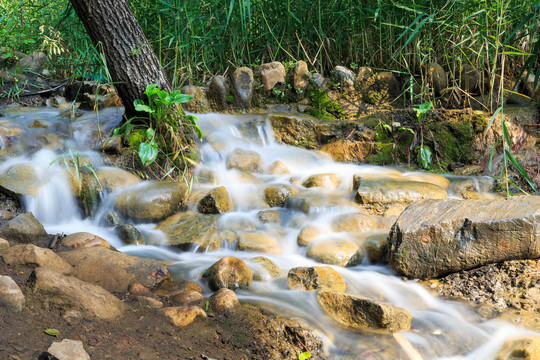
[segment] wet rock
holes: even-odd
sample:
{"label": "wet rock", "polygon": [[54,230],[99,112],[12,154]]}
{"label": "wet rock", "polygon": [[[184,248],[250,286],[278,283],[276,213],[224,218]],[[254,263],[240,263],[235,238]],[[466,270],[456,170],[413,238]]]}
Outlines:
{"label": "wet rock", "polygon": [[0,238],[0,249],[2,249],[9,248],[10,246],[9,242],[6,240],[2,238]]}
{"label": "wet rock", "polygon": [[66,262],[52,250],[35,246],[31,244],[26,244],[24,245],[17,245],[4,250],[1,255],[3,262],[9,265],[17,265],[21,264],[34,267],[46,266],[65,275],[72,273],[72,266]]}
{"label": "wet rock", "polygon": [[48,353],[58,360],[90,360],[91,358],[85,350],[81,341],[65,339],[60,342],[53,342],[47,351]]}
{"label": "wet rock", "polygon": [[279,224],[281,223],[280,218],[280,212],[276,210],[265,210],[257,213],[257,216],[259,220],[263,223],[268,223]]}
{"label": "wet rock", "polygon": [[174,294],[171,299],[174,304],[179,305],[189,305],[195,303],[202,302],[204,299],[203,295],[199,292],[191,290],[185,290]]}
{"label": "wet rock", "polygon": [[227,106],[227,98],[229,90],[228,85],[227,79],[221,75],[217,75],[219,76],[214,77],[210,83],[208,93],[208,97],[209,101],[213,104],[216,110],[224,110]]}
{"label": "wet rock", "polygon": [[42,184],[41,180],[38,177],[34,169],[31,165],[20,164],[12,166],[0,174],[0,191],[13,198],[17,199],[22,196],[25,195],[37,196],[39,189]]}
{"label": "wet rock", "polygon": [[276,278],[281,276],[281,269],[271,260],[262,256],[258,256],[251,259],[252,262],[255,263],[253,269],[252,268],[254,275],[253,279],[258,281],[265,280],[269,280],[272,278]]}
{"label": "wet rock", "polygon": [[219,248],[220,244],[219,238],[217,234],[217,216],[213,215],[206,215],[191,211],[178,213],[159,223],[156,229],[163,231],[167,237],[168,245],[174,247],[184,250],[191,250],[195,248],[200,251],[213,250]]}
{"label": "wet rock", "polygon": [[112,137],[105,138],[99,143],[98,150],[105,153],[110,154],[121,154],[121,153],[123,149],[122,138],[119,136],[110,136]]}
{"label": "wet rock", "polygon": [[109,249],[111,248],[110,244],[104,239],[96,235],[90,233],[84,232],[78,232],[66,236],[62,239],[60,244],[63,250],[71,250],[83,248],[94,247],[101,247]]}
{"label": "wet rock", "polygon": [[334,161],[343,162],[349,162],[360,163],[364,162],[366,157],[370,155],[372,145],[368,142],[363,141],[343,140],[337,140],[337,141],[322,145],[320,151],[324,152],[330,155]]}
{"label": "wet rock", "polygon": [[45,53],[41,52],[35,52],[22,58],[17,62],[17,67],[26,70],[34,72],[39,72],[44,64],[49,60]]}
{"label": "wet rock", "polygon": [[118,168],[108,167],[102,167],[95,172],[103,190],[103,191],[112,192],[116,190],[123,189],[135,185],[141,182],[141,179],[137,176],[127,171]]}
{"label": "wet rock", "polygon": [[358,203],[365,204],[388,205],[398,203],[405,204],[424,199],[444,199],[448,196],[446,190],[436,185],[422,182],[409,181],[382,180],[377,182],[373,181],[360,181],[355,198]]}
{"label": "wet rock", "polygon": [[345,280],[343,278],[336,270],[329,266],[316,266],[314,267],[297,267],[290,270],[287,277],[289,288],[293,289],[312,290],[328,290],[340,292],[345,292],[346,286]]}
{"label": "wet rock", "polygon": [[441,95],[441,90],[448,88],[448,80],[447,75],[445,71],[442,66],[435,62],[434,63],[429,64],[427,73],[429,82],[433,88],[437,96]]}
{"label": "wet rock", "polygon": [[276,84],[285,82],[286,71],[284,65],[280,62],[275,61],[270,63],[261,64],[260,67],[261,82],[262,82],[264,91],[269,91],[273,89]]}
{"label": "wet rock", "polygon": [[153,309],[158,309],[163,308],[163,303],[160,301],[152,297],[148,296],[136,296],[137,301],[143,306]]}
{"label": "wet rock", "polygon": [[249,217],[241,215],[234,214],[225,218],[222,217],[220,220],[220,227],[233,231],[237,232],[255,230],[256,227]]}
{"label": "wet rock", "polygon": [[0,210],[0,221],[8,221],[14,218],[14,217],[13,213],[7,210]]}
{"label": "wet rock", "polygon": [[21,290],[14,280],[11,277],[7,276],[0,275],[0,308],[4,308],[11,311],[15,311],[19,312],[23,310],[25,306],[25,298]]}
{"label": "wet rock", "polygon": [[303,147],[307,149],[315,149],[318,145],[317,135],[315,125],[316,127],[317,120],[309,116],[275,115],[270,115],[269,120],[274,132],[274,135],[277,141],[290,145]]}
{"label": "wet rock", "polygon": [[297,62],[293,70],[293,88],[297,91],[302,91],[306,88],[309,83],[311,76],[308,69],[307,63],[301,60]]}
{"label": "wet rock", "polygon": [[336,174],[316,174],[308,177],[308,179],[302,185],[307,188],[315,187],[319,187],[329,189],[334,189],[338,187],[341,183],[341,178]]}
{"label": "wet rock", "polygon": [[460,79],[460,87],[464,90],[468,92],[472,92],[476,93],[480,89],[481,81],[481,73],[472,66],[467,64],[463,64],[457,71],[456,78]]}
{"label": "wet rock", "polygon": [[418,278],[427,278],[440,276],[449,273],[507,260],[540,258],[540,241],[538,237],[537,225],[540,220],[540,198],[535,196],[519,196],[498,200],[425,200],[413,203],[400,215],[389,236],[388,262],[396,271],[409,277]]}
{"label": "wet rock", "polygon": [[232,85],[235,95],[235,100],[236,106],[242,108],[247,109],[251,107],[252,90],[254,80],[253,73],[251,69],[247,67],[242,67],[237,69],[236,69],[232,75]]}
{"label": "wet rock", "polygon": [[273,185],[269,186],[264,189],[264,194],[266,203],[272,207],[282,207],[289,196],[299,192],[292,186],[283,184],[278,185]]}
{"label": "wet rock", "polygon": [[200,213],[207,214],[221,214],[234,210],[234,204],[232,198],[224,186],[213,189],[205,196],[198,202],[198,209]]}
{"label": "wet rock", "polygon": [[79,279],[88,283],[100,286],[109,292],[118,293],[126,292],[131,284],[135,282],[135,276],[127,272],[117,264],[111,263],[108,260],[94,257],[87,257],[78,263],[73,270],[72,275]]}
{"label": "wet rock", "polygon": [[348,214],[337,215],[332,221],[331,225],[333,230],[337,232],[362,232],[375,229],[377,225],[372,215],[361,213],[346,213]]}
{"label": "wet rock", "polygon": [[177,291],[195,291],[201,294],[202,294],[202,290],[200,286],[195,282],[190,280],[183,279],[178,282],[177,286]]}
{"label": "wet rock", "polygon": [[291,195],[286,199],[284,206],[288,208],[296,209],[302,211],[307,214],[311,211],[317,211],[323,209],[334,209],[357,208],[357,204],[347,199],[347,196],[344,196],[342,192],[328,193],[323,193],[315,191],[305,191],[300,193]]}
{"label": "wet rock", "polygon": [[281,254],[281,245],[278,240],[264,232],[254,231],[247,231],[241,233],[238,242],[238,250],[245,251],[256,252],[260,252],[272,254]]}
{"label": "wet rock", "polygon": [[193,97],[186,103],[181,104],[185,110],[192,112],[200,113],[204,113],[210,111],[209,101],[207,97],[207,91],[208,91],[205,87],[189,85],[185,85],[187,86],[182,87],[181,92],[188,95],[193,95]]}
{"label": "wet rock", "polygon": [[115,227],[115,232],[122,241],[127,244],[144,244],[144,240],[142,235],[133,225],[129,224],[120,224]]}
{"label": "wet rock", "polygon": [[302,228],[297,238],[297,244],[300,246],[306,246],[314,240],[320,235],[324,233],[320,228],[312,224],[308,224]]}
{"label": "wet rock", "polygon": [[183,327],[187,326],[191,324],[198,318],[206,318],[207,316],[203,309],[199,307],[193,306],[180,306],[176,307],[168,307],[158,310],[158,313],[166,317],[168,321],[174,325]]}
{"label": "wet rock", "polygon": [[35,268],[28,281],[28,288],[43,302],[53,303],[66,308],[80,310],[98,318],[109,320],[114,320],[122,316],[127,309],[126,305],[113,295],[99,286],[89,284],[74,277],[65,276],[47,267]]}
{"label": "wet rock", "polygon": [[322,291],[318,293],[317,300],[320,305],[326,313],[339,323],[347,327],[358,329],[366,329],[385,330],[392,333],[395,332],[409,330],[412,318],[410,314],[405,310],[396,306],[383,304],[367,298],[330,291]]}
{"label": "wet rock", "polygon": [[263,160],[260,154],[256,152],[237,148],[228,155],[226,161],[226,165],[228,169],[237,169],[244,172],[249,173],[259,173],[263,171]]}
{"label": "wet rock", "polygon": [[215,292],[209,299],[209,306],[212,311],[216,314],[222,314],[227,313],[232,311],[236,308],[240,306],[240,304],[235,292],[227,288],[222,288]]}
{"label": "wet rock", "polygon": [[116,251],[109,250],[102,247],[93,247],[57,253],[72,266],[76,266],[86,259],[90,259],[96,263],[101,263],[105,262],[116,265],[126,271],[127,273],[135,276],[135,281],[149,288],[159,284],[169,277],[166,265],[160,261],[152,259],[133,256]]}
{"label": "wet rock", "polygon": [[307,247],[307,256],[322,263],[331,265],[348,266],[352,266],[360,264],[363,258],[363,254],[361,249],[357,243],[353,241],[339,237],[325,237],[309,243]]}
{"label": "wet rock", "polygon": [[202,276],[208,280],[210,288],[216,291],[222,288],[234,289],[239,288],[245,289],[250,285],[253,279],[253,274],[251,270],[244,261],[234,257],[229,256],[221,259],[208,268]]}
{"label": "wet rock", "polygon": [[290,172],[288,168],[280,161],[275,161],[270,164],[269,165],[267,169],[267,173],[273,175],[280,175],[289,174]]}
{"label": "wet rock", "polygon": [[523,336],[521,337],[513,337],[505,340],[495,359],[498,360],[538,360],[540,357],[540,337],[536,336]]}
{"label": "wet rock", "polygon": [[137,186],[130,187],[119,194],[116,200],[115,205],[116,210],[128,217],[141,221],[158,221],[163,219],[172,214],[182,202],[187,192],[187,188],[185,184],[172,181],[157,181],[153,182],[144,182]]}
{"label": "wet rock", "polygon": [[405,174],[403,178],[413,181],[429,183],[440,187],[444,189],[448,189],[450,185],[450,181],[446,178],[442,176],[437,174],[427,173],[423,173],[417,172],[419,173],[413,173]]}
{"label": "wet rock", "polygon": [[334,80],[336,84],[340,84],[340,88],[349,90],[353,89],[356,79],[355,74],[351,70],[346,67],[342,66],[336,66],[333,71]]}
{"label": "wet rock", "polygon": [[382,261],[385,254],[388,234],[386,233],[379,234],[370,234],[366,236],[363,241],[363,246],[366,253],[371,263],[376,263]]}

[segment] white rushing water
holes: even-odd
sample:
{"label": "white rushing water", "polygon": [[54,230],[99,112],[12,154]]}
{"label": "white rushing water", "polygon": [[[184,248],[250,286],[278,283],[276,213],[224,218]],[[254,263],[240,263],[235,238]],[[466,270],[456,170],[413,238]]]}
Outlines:
{"label": "white rushing water", "polygon": [[[61,164],[53,163],[60,153],[42,149],[30,156],[23,156],[9,160],[0,165],[0,172],[17,163],[30,164],[45,179],[37,195],[26,197],[26,206],[44,225],[49,233],[69,233],[87,231],[107,239],[112,245],[129,254],[169,261],[170,272],[183,278],[199,282],[207,295],[211,293],[201,277],[207,268],[224,256],[234,256],[243,260],[253,267],[258,265],[250,259],[259,255],[267,257],[280,267],[284,275],[276,280],[267,275],[262,281],[254,281],[249,290],[237,291],[240,301],[262,305],[288,317],[298,319],[318,331],[327,344],[331,359],[346,359],[371,358],[367,354],[375,352],[385,359],[440,359],[492,359],[506,338],[528,332],[509,324],[497,321],[483,322],[467,305],[434,297],[421,285],[414,281],[404,281],[387,266],[365,263],[349,268],[331,266],[345,278],[348,293],[367,297],[402,307],[410,312],[413,319],[411,329],[396,336],[370,331],[348,331],[337,325],[325,314],[316,301],[316,293],[288,289],[286,274],[293,267],[322,265],[306,256],[305,248],[298,246],[296,240],[302,226],[311,223],[316,224],[330,236],[344,236],[333,233],[329,224],[336,215],[346,212],[351,208],[336,206],[332,199],[353,200],[352,179],[354,174],[364,173],[385,176],[408,175],[397,169],[337,163],[324,154],[275,143],[266,115],[241,115],[204,114],[198,116],[206,139],[200,146],[200,169],[212,170],[217,180],[211,184],[195,184],[194,188],[208,189],[218,186],[225,186],[234,199],[236,207],[234,212],[223,215],[220,219],[220,226],[226,227],[228,223],[244,219],[255,225],[257,230],[279,235],[281,254],[267,254],[239,251],[228,245],[217,251],[199,253],[183,252],[163,246],[123,245],[112,229],[100,225],[99,219],[82,219],[75,200],[70,194],[68,181]],[[336,190],[316,189],[313,196],[326,198],[306,214],[293,208],[273,208],[281,213],[280,225],[261,223],[256,215],[260,211],[254,198],[260,198],[266,185],[276,184],[302,184],[311,174],[336,173],[342,181]],[[227,170],[225,163],[226,156],[236,148],[254,151],[262,155],[265,166],[280,160],[289,170],[291,174],[281,175],[259,174],[249,180],[237,170]],[[87,150],[89,145],[90,122],[96,120],[87,113],[81,125],[75,128],[72,145],[96,164],[101,165],[98,153]],[[144,235],[160,238],[165,245],[166,238],[154,228],[155,224],[134,224]],[[98,214],[113,208],[115,194],[104,195]],[[59,115],[48,109],[45,118],[51,121]],[[481,191],[486,179],[477,178],[477,187]],[[401,336],[413,349],[405,352]],[[385,224],[378,232],[388,230]]]}

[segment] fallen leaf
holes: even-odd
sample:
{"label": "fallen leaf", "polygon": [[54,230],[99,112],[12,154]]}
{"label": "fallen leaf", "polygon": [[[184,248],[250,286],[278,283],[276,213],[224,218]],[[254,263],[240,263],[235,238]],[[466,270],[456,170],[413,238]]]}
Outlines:
{"label": "fallen leaf", "polygon": [[55,329],[45,329],[44,332],[49,335],[52,336],[58,337],[60,334],[59,330]]}
{"label": "fallen leaf", "polygon": [[306,351],[304,352],[300,354],[299,353],[298,359],[301,360],[306,360],[310,358],[311,358],[311,353],[308,351]]}

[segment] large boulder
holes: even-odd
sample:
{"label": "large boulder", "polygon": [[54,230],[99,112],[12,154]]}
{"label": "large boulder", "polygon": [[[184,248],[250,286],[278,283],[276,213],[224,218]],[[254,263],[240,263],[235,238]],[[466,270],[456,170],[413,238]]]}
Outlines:
{"label": "large boulder", "polygon": [[384,304],[375,301],[368,298],[362,297],[330,291],[320,291],[317,297],[317,301],[326,313],[339,323],[347,327],[358,329],[366,329],[385,330],[392,333],[399,331],[404,331],[409,330],[412,318],[409,312],[401,308],[392,305]]}
{"label": "large boulder", "polygon": [[25,306],[25,298],[21,290],[15,281],[11,277],[7,276],[0,275],[0,308],[5,308],[12,311],[22,311]]}
{"label": "large boulder", "polygon": [[303,147],[307,149],[315,149],[318,145],[318,141],[316,129],[317,120],[314,118],[309,116],[277,115],[270,115],[269,118],[270,123],[273,129],[276,141],[290,145]]}
{"label": "large boulder", "polygon": [[27,213],[19,215],[1,226],[0,227],[0,236],[8,240],[23,243],[36,243],[48,236],[47,232],[41,223],[36,219],[32,213]]}
{"label": "large boulder", "polygon": [[445,189],[433,184],[425,182],[410,181],[404,180],[391,180],[371,181],[361,181],[357,189],[355,200],[359,203],[363,204],[386,205],[397,203],[405,204],[424,199],[444,199],[448,196]]}
{"label": "large boulder", "polygon": [[202,276],[208,280],[210,288],[217,291],[221,288],[225,288],[234,289],[239,288],[244,289],[250,286],[253,279],[253,272],[245,262],[237,258],[229,256],[221,259],[208,268]]}
{"label": "large boulder", "polygon": [[328,290],[340,292],[345,292],[346,286],[345,280],[343,278],[336,270],[329,266],[315,266],[313,267],[297,267],[290,270],[287,277],[289,288],[293,289],[312,290]]}
{"label": "large boulder", "polygon": [[77,232],[66,236],[61,240],[60,244],[60,248],[66,250],[73,250],[82,248],[97,247],[103,247],[109,249],[111,248],[110,244],[104,239],[96,235],[86,232]]}
{"label": "large boulder", "polygon": [[168,277],[168,271],[166,265],[160,261],[148,258],[143,258],[126,254],[101,247],[92,247],[58,253],[63,259],[73,266],[86,263],[86,261],[93,262],[97,264],[108,264],[117,266],[129,274],[135,276],[135,281],[147,287],[152,287],[161,283]]}
{"label": "large boulder", "polygon": [[176,214],[159,223],[156,229],[163,231],[167,237],[167,245],[179,248],[183,250],[189,250],[196,249],[200,251],[213,250],[220,248],[220,242],[217,230],[218,230],[217,223],[218,217],[214,215],[206,215],[191,211],[187,211]]}
{"label": "large boulder", "polygon": [[47,267],[35,268],[28,281],[28,286],[34,295],[42,301],[56,304],[71,309],[81,310],[92,316],[108,320],[115,320],[122,316],[128,307],[120,300],[110,293],[99,286],[93,285],[80,280],[74,277],[65,276]]}
{"label": "large boulder", "polygon": [[65,275],[72,273],[72,266],[65,261],[58,255],[50,249],[38,247],[31,244],[26,244],[24,245],[17,245],[4,250],[1,255],[3,261],[9,265],[17,265],[21,264],[33,267],[37,267],[46,266],[59,272]]}
{"label": "large boulder", "polygon": [[398,272],[412,278],[429,278],[507,260],[540,258],[540,196],[517,196],[511,198],[492,200],[423,200],[409,205],[397,220],[389,236],[388,262]]}
{"label": "large boulder", "polygon": [[110,262],[106,259],[94,257],[86,257],[75,266],[72,275],[83,281],[100,286],[109,292],[122,293],[127,291],[130,284],[135,283],[135,275],[129,273],[117,264]]}
{"label": "large boulder", "polygon": [[118,195],[115,204],[115,208],[124,215],[139,221],[159,221],[171,215],[178,207],[182,203],[187,192],[187,188],[185,184],[173,181],[157,181],[153,182],[147,182],[128,188]]}

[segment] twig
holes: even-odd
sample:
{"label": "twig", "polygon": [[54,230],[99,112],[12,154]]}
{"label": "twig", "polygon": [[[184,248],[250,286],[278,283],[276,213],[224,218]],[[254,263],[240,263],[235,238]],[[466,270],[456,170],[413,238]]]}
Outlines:
{"label": "twig", "polygon": [[42,90],[37,92],[29,93],[24,93],[19,95],[19,97],[23,97],[30,96],[39,95],[53,92],[62,87],[66,85],[69,81],[69,80],[53,88]]}

